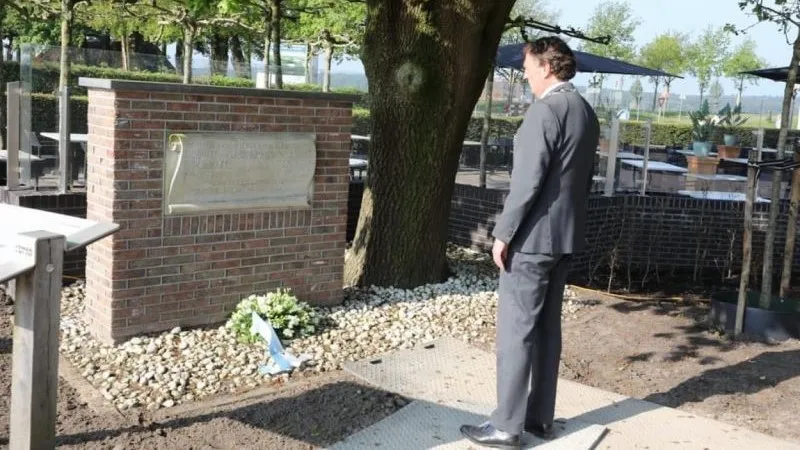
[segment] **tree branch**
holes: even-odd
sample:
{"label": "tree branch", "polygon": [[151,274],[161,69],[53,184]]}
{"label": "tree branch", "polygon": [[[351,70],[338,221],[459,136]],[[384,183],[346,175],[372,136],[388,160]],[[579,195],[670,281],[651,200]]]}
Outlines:
{"label": "tree branch", "polygon": [[239,27],[251,32],[257,33],[261,31],[255,27],[245,24],[241,22],[242,16],[237,16],[235,17],[219,17],[207,19],[198,20],[198,23],[204,25],[216,25],[216,24],[232,26]]}
{"label": "tree branch", "polygon": [[[791,19],[791,14],[787,13],[779,12],[772,8],[768,6],[763,6],[763,1],[759,1],[756,6],[756,9],[765,10],[769,12],[773,16],[767,16],[767,20],[774,21],[775,17],[779,17],[784,20],[790,22],[796,26],[800,27],[800,22],[796,20]],[[757,11],[756,13],[757,17],[761,15]],[[759,20],[764,20],[759,17]]]}
{"label": "tree branch", "polygon": [[604,36],[590,37],[580,30],[573,27],[564,28],[558,25],[549,24],[532,19],[520,16],[509,20],[506,26],[506,31],[515,28],[519,28],[523,38],[527,42],[529,39],[525,28],[532,28],[557,34],[562,34],[579,39],[606,45],[610,42],[612,36]]}

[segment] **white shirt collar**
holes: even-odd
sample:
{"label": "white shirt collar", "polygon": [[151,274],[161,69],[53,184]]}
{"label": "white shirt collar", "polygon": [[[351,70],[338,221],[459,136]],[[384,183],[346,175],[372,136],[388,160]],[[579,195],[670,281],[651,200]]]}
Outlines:
{"label": "white shirt collar", "polygon": [[554,83],[545,90],[542,94],[541,98],[545,98],[548,94],[557,88],[563,85],[569,83],[566,81],[560,81],[555,83]]}

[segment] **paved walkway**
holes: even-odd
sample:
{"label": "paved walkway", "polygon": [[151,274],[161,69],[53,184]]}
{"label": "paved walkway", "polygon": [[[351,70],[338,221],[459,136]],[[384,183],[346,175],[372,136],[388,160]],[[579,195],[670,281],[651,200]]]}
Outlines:
{"label": "paved walkway", "polygon": [[[426,345],[381,357],[347,364],[346,370],[385,390],[399,393],[413,399],[412,403],[391,416],[333,446],[331,450],[384,449],[473,449],[477,447],[461,437],[457,427],[464,423],[479,423],[487,418],[495,403],[494,356],[451,338],[443,338]],[[523,440],[526,448],[579,450],[584,449],[726,449],[791,449],[800,450],[800,444],[784,441],[736,426],[697,416],[690,413],[586,386],[563,379],[559,382],[557,406],[557,438],[546,443],[526,434]]]}

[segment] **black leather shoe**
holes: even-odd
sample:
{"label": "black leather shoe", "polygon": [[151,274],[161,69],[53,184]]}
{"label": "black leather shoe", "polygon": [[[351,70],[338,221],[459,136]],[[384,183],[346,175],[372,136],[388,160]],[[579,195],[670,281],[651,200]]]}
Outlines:
{"label": "black leather shoe", "polygon": [[462,425],[460,430],[463,435],[473,443],[483,446],[495,448],[516,449],[520,449],[520,442],[519,435],[509,433],[498,430],[488,422],[479,426],[467,425]]}
{"label": "black leather shoe", "polygon": [[532,434],[537,437],[542,439],[549,440],[553,438],[554,436],[553,428],[552,424],[526,424],[524,428],[525,431]]}

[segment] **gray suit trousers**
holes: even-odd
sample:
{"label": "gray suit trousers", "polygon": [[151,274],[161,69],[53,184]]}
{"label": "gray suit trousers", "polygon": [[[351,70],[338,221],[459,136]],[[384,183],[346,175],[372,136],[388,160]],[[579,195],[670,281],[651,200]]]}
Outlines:
{"label": "gray suit trousers", "polygon": [[509,250],[504,271],[500,271],[499,296],[496,331],[497,405],[490,418],[491,424],[501,431],[518,434],[522,432],[525,424],[553,424],[557,384],[562,345],[561,326],[561,314],[563,295],[568,274],[571,255],[553,255],[520,253]]}

